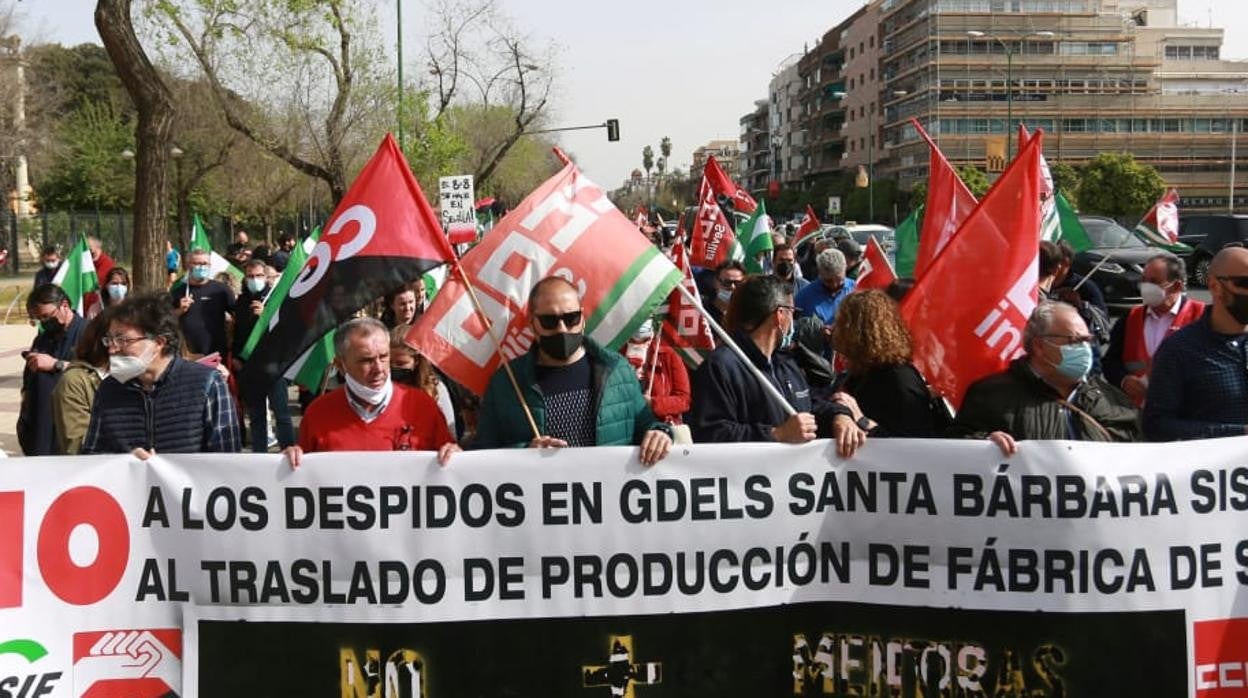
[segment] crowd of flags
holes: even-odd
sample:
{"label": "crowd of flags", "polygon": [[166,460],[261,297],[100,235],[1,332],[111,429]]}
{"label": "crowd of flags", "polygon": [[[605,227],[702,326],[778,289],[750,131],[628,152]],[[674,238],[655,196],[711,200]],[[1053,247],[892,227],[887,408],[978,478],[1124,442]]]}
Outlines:
{"label": "crowd of flags", "polygon": [[[265,307],[239,357],[246,360],[243,381],[264,384],[282,375],[316,391],[333,357],[332,330],[380,296],[422,277],[434,300],[409,333],[407,341],[453,380],[480,394],[502,357],[525,352],[532,340],[524,313],[525,294],[535,282],[557,268],[579,280],[590,337],[617,350],[642,321],[654,318],[662,338],[693,368],[716,346],[703,310],[689,299],[698,296],[692,270],[737,258],[754,274],[764,271],[760,260],[773,249],[772,232],[764,203],[756,201],[709,157],[687,248],[683,215],[672,252],[666,256],[641,233],[643,210],[630,221],[571,162],[495,224],[492,216],[475,244],[461,257],[448,240],[401,153],[388,136],[329,218],[326,237],[317,229],[295,247],[286,269],[265,300]],[[956,407],[972,381],[1002,369],[1023,350],[1018,334],[1037,301],[1037,251],[1041,240],[1065,240],[1079,252],[1093,245],[1066,197],[1054,187],[1043,153],[1044,134],[1020,129],[1019,152],[980,201],[976,199],[921,124],[911,122],[930,151],[927,197],[896,229],[896,269],[874,236],[867,242],[857,288],[882,290],[901,275],[916,281],[899,308],[913,336],[914,363],[932,387]],[[558,234],[567,217],[547,216],[534,225],[537,207],[569,193],[575,198],[560,205],[593,207],[600,214],[576,242],[566,249],[546,248],[550,258],[519,271],[509,292],[482,275],[498,251],[513,248],[523,228],[533,240]],[[100,289],[85,237],[79,237],[56,278],[80,314],[88,295]],[[1170,188],[1137,226],[1136,235],[1160,248],[1177,249],[1177,192]],[[819,236],[820,221],[809,205],[791,243],[796,248]],[[237,270],[213,251],[197,215],[190,248],[210,250],[214,271]],[[367,240],[345,231],[344,216],[359,226],[361,206],[374,217]],[[727,216],[735,213],[745,220],[730,226]]]}

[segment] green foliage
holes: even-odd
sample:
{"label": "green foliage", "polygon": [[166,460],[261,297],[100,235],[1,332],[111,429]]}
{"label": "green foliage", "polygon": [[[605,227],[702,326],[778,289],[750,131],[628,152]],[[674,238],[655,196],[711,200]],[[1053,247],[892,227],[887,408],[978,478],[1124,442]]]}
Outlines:
{"label": "green foliage", "polygon": [[436,193],[437,177],[451,174],[451,169],[467,154],[469,147],[462,135],[454,131],[449,120],[431,120],[428,93],[409,89],[405,91],[403,101],[404,129],[405,133],[404,154],[413,172],[428,194]]}
{"label": "green foliage", "polygon": [[909,209],[913,209],[925,204],[927,195],[927,180],[923,179],[915,183],[910,192],[909,203]]}
{"label": "green foliage", "polygon": [[130,207],[133,202],[133,161],[120,157],[123,150],[134,150],[133,125],[122,117],[111,102],[89,102],[69,117],[58,130],[57,136],[64,146],[37,190],[40,207],[46,210],[116,210]]}
{"label": "green foliage", "polygon": [[31,46],[24,54],[28,64],[27,81],[35,95],[30,108],[32,118],[64,118],[92,104],[109,103],[117,105],[119,113],[126,118],[131,118],[135,110],[104,48],[95,44],[83,44],[68,48],[55,43]]}
{"label": "green foliage", "polygon": [[643,149],[642,154],[642,160],[643,168],[648,175],[654,166],[654,153],[653,149],[650,145],[646,145]]}
{"label": "green foliage", "polygon": [[977,167],[973,165],[963,165],[956,168],[957,173],[977,200],[982,198],[990,187],[990,183],[985,173]]}
{"label": "green foliage", "polygon": [[1101,153],[1084,168],[1078,191],[1078,203],[1082,213],[1108,216],[1116,218],[1130,218],[1142,216],[1164,192],[1165,184],[1159,173],[1150,165],[1137,163],[1132,155],[1125,153]]}
{"label": "green foliage", "polygon": [[1073,166],[1063,162],[1050,163],[1050,170],[1054,183],[1055,188],[1062,193],[1071,204],[1077,208],[1077,194],[1080,184],[1080,174]]}

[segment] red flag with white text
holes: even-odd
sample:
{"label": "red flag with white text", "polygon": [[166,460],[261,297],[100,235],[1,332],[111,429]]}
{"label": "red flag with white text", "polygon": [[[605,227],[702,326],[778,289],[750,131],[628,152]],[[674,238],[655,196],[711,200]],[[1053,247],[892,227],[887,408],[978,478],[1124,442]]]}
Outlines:
{"label": "red flag with white text", "polygon": [[[662,331],[664,338],[690,367],[697,367],[715,346],[712,332],[701,310],[676,288],[669,295],[663,320]],[[678,241],[671,253],[673,263],[682,273],[681,283],[694,299],[698,298],[698,291],[683,242]]]}
{"label": "red flag with white text", "polygon": [[977,205],[976,199],[937,146],[916,119],[911,119],[911,123],[930,148],[928,190],[914,271],[915,278],[921,278]]}
{"label": "red flag with white text", "polygon": [[699,188],[699,205],[692,232],[689,261],[691,265],[706,268],[714,268],[728,259],[735,241],[735,234],[717,201],[713,188],[705,175]]}
{"label": "red flag with white text", "polygon": [[703,172],[704,179],[708,181],[716,197],[723,196],[732,202],[734,210],[746,214],[753,213],[757,206],[756,202],[746,189],[740,186],[727,175],[714,157],[709,155]]}
{"label": "red flag with white text", "polygon": [[681,278],[680,272],[608,198],[604,192],[570,163],[496,223],[494,230],[461,259],[458,272],[450,273],[428,309],[409,332],[405,340],[455,381],[480,395],[500,363],[500,351],[475,308],[459,273],[468,276],[501,344],[501,356],[510,361],[528,351],[534,338],[527,313],[528,292],[538,281],[552,275],[564,276],[580,290],[586,335],[607,348],[617,349],[668,295]]}
{"label": "red flag with white text", "polygon": [[1010,360],[1022,354],[1022,330],[1037,301],[1040,194],[1039,163],[1043,134],[1038,130],[977,206],[901,304],[901,312],[912,334],[915,365],[933,387],[956,407],[960,406],[967,388],[978,379],[1004,369]]}
{"label": "red flag with white text", "polygon": [[869,237],[860,267],[859,274],[856,280],[855,290],[886,289],[897,277],[882,247],[874,235]]}
{"label": "red flag with white text", "polygon": [[818,217],[808,203],[806,210],[805,215],[800,224],[790,245],[795,248],[803,241],[812,235],[819,232],[821,228],[821,224]]}

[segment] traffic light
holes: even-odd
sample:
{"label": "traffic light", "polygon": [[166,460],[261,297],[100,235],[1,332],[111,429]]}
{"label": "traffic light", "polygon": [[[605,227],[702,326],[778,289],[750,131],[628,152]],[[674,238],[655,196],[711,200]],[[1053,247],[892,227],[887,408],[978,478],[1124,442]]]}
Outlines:
{"label": "traffic light", "polygon": [[619,123],[618,119],[608,119],[606,122],[608,141],[613,142],[619,141]]}

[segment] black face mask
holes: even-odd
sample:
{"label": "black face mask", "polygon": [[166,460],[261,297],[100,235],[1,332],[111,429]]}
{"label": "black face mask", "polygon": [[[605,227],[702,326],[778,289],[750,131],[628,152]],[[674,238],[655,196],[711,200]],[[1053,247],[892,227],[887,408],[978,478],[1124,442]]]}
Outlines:
{"label": "black face mask", "polygon": [[777,261],[774,268],[777,276],[781,278],[788,278],[793,274],[794,266],[792,262],[786,261]]}
{"label": "black face mask", "polygon": [[63,331],[64,328],[59,319],[54,316],[41,320],[40,324],[44,333],[51,334],[57,334]]}
{"label": "black face mask", "polygon": [[391,368],[391,379],[393,383],[416,386],[416,375],[414,369],[408,368]]}
{"label": "black face mask", "polygon": [[1241,325],[1248,325],[1248,295],[1235,293],[1224,286],[1231,300],[1226,307],[1231,316]]}
{"label": "black face mask", "polygon": [[579,332],[568,332],[549,335],[539,335],[538,339],[540,350],[555,360],[567,360],[580,348],[583,342],[583,334]]}

